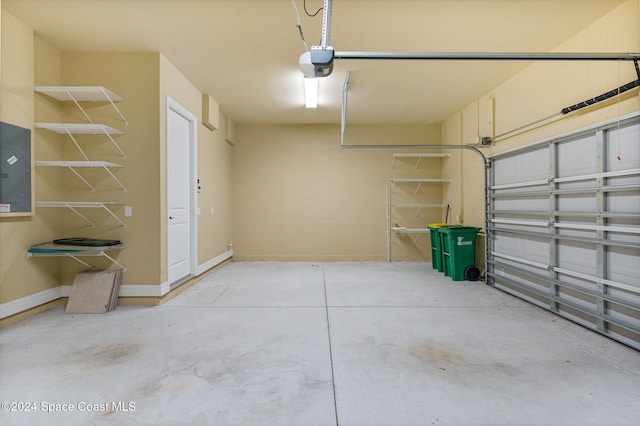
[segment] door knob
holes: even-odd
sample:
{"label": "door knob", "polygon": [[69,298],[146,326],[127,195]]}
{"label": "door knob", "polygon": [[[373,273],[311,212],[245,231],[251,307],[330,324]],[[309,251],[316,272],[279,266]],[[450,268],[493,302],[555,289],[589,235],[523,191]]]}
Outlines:
{"label": "door knob", "polygon": [[170,221],[171,220],[176,218],[173,216],[169,216]]}

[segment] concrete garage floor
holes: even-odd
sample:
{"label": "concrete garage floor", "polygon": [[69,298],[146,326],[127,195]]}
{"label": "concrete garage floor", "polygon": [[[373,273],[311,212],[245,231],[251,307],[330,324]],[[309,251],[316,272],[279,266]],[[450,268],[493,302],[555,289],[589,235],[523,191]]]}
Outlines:
{"label": "concrete garage floor", "polygon": [[[194,286],[162,306],[151,308],[121,306],[104,315],[68,315],[58,308],[0,330],[0,401],[17,403],[9,408],[36,408],[36,412],[1,412],[2,425],[147,425],[557,425],[640,425],[640,353],[480,283],[454,282],[432,270],[429,263],[326,263],[232,262],[206,276]],[[46,408],[74,410],[45,413]]]}

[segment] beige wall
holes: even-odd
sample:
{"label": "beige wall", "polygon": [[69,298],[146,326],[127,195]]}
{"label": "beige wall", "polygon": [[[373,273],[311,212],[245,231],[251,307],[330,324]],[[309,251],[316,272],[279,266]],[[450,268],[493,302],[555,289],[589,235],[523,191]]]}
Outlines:
{"label": "beige wall", "polygon": [[[0,217],[0,304],[32,294],[56,288],[59,284],[59,267],[57,263],[45,261],[39,264],[34,260],[26,259],[26,250],[30,245],[53,236],[53,232],[44,219],[36,215],[21,217]],[[2,63],[0,105],[0,121],[31,129],[33,141],[34,105],[33,85],[34,77],[34,38],[32,29],[2,10]]]}
{"label": "beige wall", "polygon": [[[559,112],[564,108],[616,88],[637,78],[632,62],[541,62],[534,63],[518,74],[449,118],[444,124],[446,144],[474,143],[477,137],[498,135]],[[640,1],[629,0],[557,47],[556,51],[609,51],[636,52],[640,50]],[[561,116],[498,140],[493,147],[482,149],[486,156],[582,128],[640,110],[640,96],[636,88],[631,93],[623,94],[619,101],[615,99],[565,116]],[[444,175],[462,184],[450,186],[445,197],[449,200],[459,200],[459,204],[453,208],[454,217],[460,216],[464,224],[484,227],[484,209],[481,194],[482,164],[473,153],[465,152],[460,159],[447,164]]]}
{"label": "beige wall", "polygon": [[[107,213],[99,209],[86,209],[81,212],[96,225],[93,229],[72,212],[63,209],[37,208],[33,217],[0,217],[0,313],[5,316],[17,306],[26,309],[61,297],[65,292],[61,286],[72,282],[75,273],[86,268],[72,260],[60,258],[26,258],[26,250],[30,245],[62,237],[80,236],[122,239],[128,247],[113,256],[127,268],[123,283],[126,293],[135,296],[161,296],[168,288],[166,281],[166,133],[165,129],[166,97],[170,96],[202,120],[202,94],[172,65],[158,53],[85,53],[63,52],[32,34],[34,30],[2,11],[2,89],[0,120],[32,129],[36,160],[83,160],[81,155],[69,138],[43,129],[34,130],[34,122],[88,122],[73,103],[62,103],[33,92],[36,85],[104,86],[125,98],[118,106],[128,121],[127,126],[112,107],[107,103],[85,104],[85,108],[95,123],[106,124],[126,133],[114,138],[126,154],[125,159],[104,135],[76,137],[90,160],[102,160],[124,165],[124,169],[113,170],[118,179],[126,186],[126,192],[102,170],[83,170],[82,174],[95,188],[94,193],[71,172],[54,168],[34,168],[35,199],[45,201],[117,201],[132,207],[133,215],[125,218],[122,205],[113,210],[127,224],[125,229]],[[232,202],[231,168],[232,146],[224,140],[223,130],[213,131],[198,125],[198,174],[203,188],[197,199],[203,213],[198,218],[198,274],[230,255],[233,228],[231,216]],[[88,262],[97,269],[113,267],[107,259],[91,258]]]}
{"label": "beige wall", "polygon": [[[340,150],[340,128],[336,125],[238,125],[233,165],[234,201],[235,259],[270,260],[387,260],[386,207],[386,188],[392,175],[399,177],[441,177],[441,160],[426,160],[416,172],[407,163],[391,171],[391,150]],[[440,144],[439,126],[350,126],[347,130],[347,144],[427,143]],[[424,259],[431,255],[426,249],[428,237],[424,236],[417,246],[408,238],[394,239],[394,259]],[[442,184],[436,184],[418,196],[431,197],[431,202],[440,203]],[[441,210],[425,212],[421,219],[424,224],[441,220]],[[395,188],[402,194],[403,188]]]}

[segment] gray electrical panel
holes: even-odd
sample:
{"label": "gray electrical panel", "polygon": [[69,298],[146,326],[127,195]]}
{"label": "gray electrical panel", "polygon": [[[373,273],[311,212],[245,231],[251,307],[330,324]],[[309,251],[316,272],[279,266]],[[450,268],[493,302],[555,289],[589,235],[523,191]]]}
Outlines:
{"label": "gray electrical panel", "polygon": [[6,123],[0,121],[0,213],[23,213],[32,211],[31,180],[31,130]]}

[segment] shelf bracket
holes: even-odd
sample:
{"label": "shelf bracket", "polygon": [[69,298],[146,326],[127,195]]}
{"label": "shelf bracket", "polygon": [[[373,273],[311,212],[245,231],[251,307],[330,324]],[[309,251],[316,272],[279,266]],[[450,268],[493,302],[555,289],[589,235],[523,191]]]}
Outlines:
{"label": "shelf bracket", "polygon": [[90,123],[93,124],[93,121],[73,95],[70,90],[65,90],[65,92],[83,114]]}
{"label": "shelf bracket", "polygon": [[75,213],[77,215],[80,217],[89,224],[91,228],[95,228],[95,225],[87,218],[79,212],[72,206],[66,203],[65,202],[65,206]]}
{"label": "shelf bracket", "polygon": [[106,210],[112,217],[122,225],[122,227],[126,229],[126,224],[114,213],[103,203],[100,203],[100,206]]}
{"label": "shelf bracket", "polygon": [[124,272],[126,272],[126,268],[120,263],[106,253],[104,252],[102,252],[102,256],[106,257],[108,259],[113,263],[119,266],[123,271]]}
{"label": "shelf bracket", "polygon": [[69,129],[65,126],[65,131],[66,133],[71,139],[85,160],[85,161],[89,161],[88,157],[86,155]]}
{"label": "shelf bracket", "polygon": [[120,153],[122,155],[123,159],[126,159],[126,155],[122,149],[119,146],[114,139],[104,127],[102,127],[102,129],[104,133],[109,139],[116,148]]}
{"label": "shelf bracket", "polygon": [[72,167],[73,166],[68,165],[65,167],[67,168],[72,172],[81,180],[90,188],[91,192],[95,192],[95,188],[85,179]]}
{"label": "shelf bracket", "polygon": [[66,256],[71,258],[76,261],[80,263],[91,270],[95,270],[95,268],[89,264],[81,260],[76,256],[71,253],[64,253],[65,255]]}
{"label": "shelf bracket", "polygon": [[122,184],[120,180],[111,172],[107,166],[103,164],[102,166],[105,171],[112,177],[123,190],[125,192],[127,191],[126,187]]}
{"label": "shelf bracket", "polygon": [[111,104],[123,121],[126,127],[127,125],[128,127],[128,121],[121,112],[115,104],[104,88],[99,89],[104,93],[105,97],[108,99]]}
{"label": "shelf bracket", "polygon": [[414,170],[417,170],[419,165],[422,158],[423,157],[418,157],[418,158],[414,167]]}

